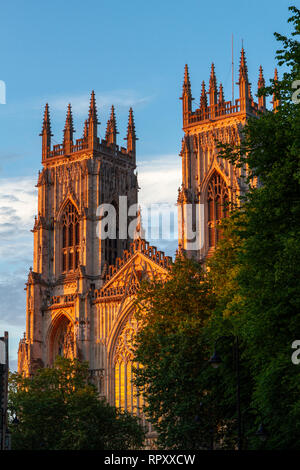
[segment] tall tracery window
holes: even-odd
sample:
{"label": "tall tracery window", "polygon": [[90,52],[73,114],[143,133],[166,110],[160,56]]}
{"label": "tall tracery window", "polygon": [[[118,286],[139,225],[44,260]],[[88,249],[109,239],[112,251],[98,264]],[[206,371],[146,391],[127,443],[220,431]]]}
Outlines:
{"label": "tall tracery window", "polygon": [[137,415],[141,415],[143,404],[143,397],[141,393],[138,393],[133,381],[133,367],[137,368],[140,366],[136,363],[133,363],[133,348],[134,338],[137,328],[137,321],[131,316],[118,338],[115,350],[113,364],[114,362],[114,378],[115,400],[115,406],[133,413]]}
{"label": "tall tracery window", "polygon": [[75,270],[79,264],[80,238],[79,220],[79,216],[77,210],[71,202],[68,202],[65,208],[62,218],[62,271],[67,272]]}
{"label": "tall tracery window", "polygon": [[229,208],[228,206],[229,200],[228,188],[224,180],[218,172],[214,172],[212,176],[208,185],[207,199],[208,211],[208,231],[209,247],[214,247],[217,243],[220,238],[221,238],[221,234],[218,226],[222,218],[226,217],[228,216]]}

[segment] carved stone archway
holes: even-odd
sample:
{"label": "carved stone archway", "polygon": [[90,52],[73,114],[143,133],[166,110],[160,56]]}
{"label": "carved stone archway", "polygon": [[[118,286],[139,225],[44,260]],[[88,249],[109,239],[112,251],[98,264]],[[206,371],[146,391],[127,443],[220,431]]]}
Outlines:
{"label": "carved stone archway", "polygon": [[75,355],[74,326],[71,320],[65,315],[61,314],[56,320],[52,327],[49,337],[49,362],[51,366],[54,363],[58,355],[66,358],[73,359]]}

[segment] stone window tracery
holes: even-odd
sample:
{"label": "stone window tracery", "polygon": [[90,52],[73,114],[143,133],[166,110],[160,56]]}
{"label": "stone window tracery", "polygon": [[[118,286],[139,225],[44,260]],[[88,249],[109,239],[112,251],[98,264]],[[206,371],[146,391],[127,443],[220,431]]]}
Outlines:
{"label": "stone window tracery", "polygon": [[133,368],[137,368],[140,366],[136,363],[133,363],[133,344],[138,325],[136,320],[131,316],[118,338],[114,355],[114,368],[115,390],[115,406],[133,413],[137,415],[141,414],[143,403],[143,396],[137,393],[137,390],[132,381],[133,377]]}
{"label": "stone window tracery", "polygon": [[77,211],[74,205],[70,202],[68,202],[65,208],[62,218],[62,271],[67,272],[75,270],[79,265],[80,239],[80,235],[79,216]]}
{"label": "stone window tracery", "polygon": [[220,231],[218,226],[222,218],[227,217],[229,209],[228,207],[229,199],[229,195],[227,186],[224,180],[220,174],[215,171],[212,176],[208,185],[207,197],[208,217],[208,233],[209,247],[215,247],[218,241],[221,237]]}

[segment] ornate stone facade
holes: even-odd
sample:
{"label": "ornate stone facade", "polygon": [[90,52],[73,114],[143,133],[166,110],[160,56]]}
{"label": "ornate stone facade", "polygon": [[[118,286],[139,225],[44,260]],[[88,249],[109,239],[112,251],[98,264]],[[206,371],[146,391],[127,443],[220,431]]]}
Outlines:
{"label": "ornate stone facade", "polygon": [[[63,144],[51,147],[51,133],[49,108],[46,104],[42,133],[42,168],[38,180],[38,213],[34,225],[34,258],[26,286],[27,294],[26,332],[19,345],[18,362],[19,371],[27,375],[33,374],[37,368],[52,365],[58,354],[89,361],[92,377],[101,395],[105,396],[110,402],[139,414],[142,397],[137,397],[131,383],[131,354],[130,341],[137,326],[133,316],[133,301],[138,284],[143,277],[165,277],[171,260],[142,239],[140,217],[137,224],[134,239],[100,240],[99,227],[103,221],[96,208],[104,203],[111,204],[118,210],[119,196],[127,196],[128,207],[137,203],[138,186],[136,172],[136,136],[132,109],[130,109],[127,136],[127,148],[118,147],[116,140],[117,131],[114,107],[108,122],[105,139],[100,141],[97,135],[97,112],[94,92],[92,92],[88,119],[85,123],[83,137],[73,142],[73,123],[71,106],[68,107]],[[127,224],[132,223],[132,217],[128,217]]]}

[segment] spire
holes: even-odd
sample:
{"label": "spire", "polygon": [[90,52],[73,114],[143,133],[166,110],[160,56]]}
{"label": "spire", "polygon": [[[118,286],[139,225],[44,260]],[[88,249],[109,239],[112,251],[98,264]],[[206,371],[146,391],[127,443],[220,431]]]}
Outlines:
{"label": "spire", "polygon": [[248,81],[248,72],[246,60],[244,48],[242,46],[240,59],[239,76],[239,81],[238,83],[240,84],[242,79],[244,79],[247,83]]}
{"label": "spire", "polygon": [[216,79],[214,63],[211,64],[210,83],[209,81],[210,88],[216,88]]}
{"label": "spire", "polygon": [[64,131],[64,137],[63,141],[64,149],[65,153],[69,153],[72,151],[73,139],[73,134],[74,132],[72,112],[71,108],[71,104],[68,105],[66,120]]}
{"label": "spire", "polygon": [[205,87],[205,83],[206,82],[202,81],[202,87],[200,101],[200,108],[202,109],[206,109],[207,107],[207,97]]}
{"label": "spire", "polygon": [[89,120],[92,119],[98,123],[97,114],[97,110],[95,96],[94,90],[92,90],[91,95],[90,101],[89,114]]}
{"label": "spire", "polygon": [[188,66],[189,65],[185,64],[184,74],[183,91],[183,96],[186,93],[191,93],[191,87],[189,75]]}
{"label": "spire", "polygon": [[97,147],[97,125],[99,124],[97,116],[97,109],[96,104],[95,95],[94,91],[92,91],[90,101],[89,113],[88,122],[88,141],[89,147],[93,149]]}
{"label": "spire", "polygon": [[210,101],[210,105],[215,105],[217,102],[217,84],[215,72],[214,63],[212,63],[211,68],[210,78],[209,83],[209,91]]}
{"label": "spire", "polygon": [[[259,72],[258,87],[258,92],[261,88],[262,90],[265,86],[265,79],[264,79],[262,66],[260,64]],[[259,97],[258,95],[258,106],[260,110],[265,110],[266,108],[266,99],[264,95],[260,95]]]}
{"label": "spire", "polygon": [[136,149],[136,140],[138,140],[136,136],[135,130],[135,126],[132,107],[131,109],[130,107],[129,114],[127,134],[127,137],[124,139],[127,140],[127,152],[132,154],[135,159]]}
{"label": "spire", "polygon": [[245,54],[244,48],[242,46],[241,52],[239,72],[239,82],[238,80],[239,88],[240,110],[246,112],[250,110],[250,101],[252,100],[250,84],[248,80],[248,72]]}
{"label": "spire", "polygon": [[115,115],[114,106],[112,105],[111,109],[111,113],[110,118],[107,123],[106,136],[105,138],[108,144],[116,144],[116,135],[118,134],[117,130],[116,119]]}
{"label": "spire", "polygon": [[44,113],[43,122],[42,131],[40,135],[43,135],[44,130],[45,131],[51,135],[51,127],[50,116],[49,107],[48,103],[46,103]]}
{"label": "spire", "polygon": [[50,115],[49,110],[49,106],[46,102],[44,114],[42,130],[40,134],[41,137],[42,135],[42,160],[43,160],[48,157],[50,152],[51,146],[51,135],[52,137],[51,128]]}
{"label": "spire", "polygon": [[192,110],[192,100],[193,100],[191,92],[191,87],[188,68],[188,64],[185,65],[184,74],[183,91],[180,99],[182,100],[183,120],[183,125],[184,125],[188,124],[189,114]]}
{"label": "spire", "polygon": [[258,88],[263,88],[265,86],[265,82],[263,74],[263,69],[261,65],[260,66],[259,71]]}
{"label": "spire", "polygon": [[278,107],[279,107],[281,103],[279,98],[278,97],[278,73],[277,68],[275,68],[274,75],[274,90],[272,103],[273,105],[273,110],[275,113]]}
{"label": "spire", "polygon": [[224,104],[225,101],[224,96],[224,92],[222,83],[220,83],[219,92],[218,103],[220,104]]}
{"label": "spire", "polygon": [[136,140],[135,125],[134,120],[132,107],[130,107],[129,112],[128,127],[127,138],[130,132],[134,137]]}

